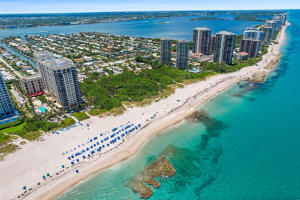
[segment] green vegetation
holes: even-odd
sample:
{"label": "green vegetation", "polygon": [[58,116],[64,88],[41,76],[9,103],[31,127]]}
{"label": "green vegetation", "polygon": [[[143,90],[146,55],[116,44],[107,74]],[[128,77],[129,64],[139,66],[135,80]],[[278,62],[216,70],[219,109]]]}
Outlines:
{"label": "green vegetation", "polygon": [[26,123],[21,121],[19,121],[17,122],[21,122],[15,125],[16,126],[11,126],[4,129],[1,129],[0,132],[8,134],[14,133],[20,131],[22,131]]}
{"label": "green vegetation", "polygon": [[243,61],[235,60],[234,59],[232,65],[227,65],[223,63],[215,63],[203,62],[201,63],[201,67],[206,71],[212,71],[218,73],[228,73],[240,70],[241,69],[244,67],[250,66],[255,64],[256,63],[261,60],[261,56],[257,58],[251,58],[247,60]]}
{"label": "green vegetation", "polygon": [[155,101],[159,101],[161,99],[166,98],[172,94],[174,94],[176,88],[180,88],[184,87],[184,84],[186,84],[186,81],[194,81],[196,82],[202,80],[200,79],[194,78],[196,79],[189,79],[183,80],[183,83],[177,83],[169,85],[166,88],[159,92],[159,94],[155,96],[149,97],[151,98],[146,98],[141,101],[137,102],[131,102],[127,101],[123,102],[123,105],[128,106],[126,107],[137,106],[142,107],[146,105],[148,105]]}
{"label": "green vegetation", "polygon": [[106,76],[102,77],[98,76],[90,76],[80,85],[82,93],[86,96],[87,103],[90,105],[94,105],[94,109],[100,109],[101,111],[104,109],[108,111],[116,107],[120,107],[123,101],[129,101],[139,102],[146,98],[149,98],[158,95],[162,90],[167,88],[167,86],[176,82],[182,83],[185,79],[193,79],[197,78],[204,79],[208,75],[212,74],[212,72],[205,72],[196,74],[173,68],[163,65],[159,65],[155,66],[152,66],[156,69],[147,69],[140,72],[136,73],[132,71],[126,71],[122,74]]}
{"label": "green vegetation", "polygon": [[263,22],[269,19],[272,19],[274,15],[280,14],[284,12],[281,11],[232,11],[227,13],[228,14],[234,14],[235,16],[235,20],[246,21],[261,21]]}
{"label": "green vegetation", "polygon": [[41,96],[37,96],[37,99],[41,101],[43,103],[47,103],[47,100],[45,96],[43,95],[39,95]]}
{"label": "green vegetation", "polygon": [[268,45],[264,45],[262,48],[262,55],[264,55],[268,53]]}
{"label": "green vegetation", "polygon": [[0,125],[0,130],[12,127],[19,125],[23,123],[21,120],[19,120],[17,121],[8,123]]}
{"label": "green vegetation", "polygon": [[238,60],[234,60],[231,66],[228,66],[230,67],[226,70],[226,74],[228,72],[231,72],[239,70],[245,67],[254,65],[262,59],[261,56],[260,57],[254,58],[250,58],[244,61]]}
{"label": "green vegetation", "polygon": [[241,34],[242,35],[237,35],[235,39],[235,48],[239,48],[242,40],[243,39],[243,35]]}
{"label": "green vegetation", "polygon": [[76,123],[74,119],[70,117],[68,118],[67,118],[61,121],[59,125],[58,123],[58,128],[65,128],[70,126]]}
{"label": "green vegetation", "polygon": [[[72,118],[66,118],[59,123],[44,121],[46,120],[36,119],[27,119],[23,121],[19,121],[22,123],[16,123],[15,126],[11,126],[3,129],[1,129],[0,134],[3,133],[11,135],[17,135],[25,139],[30,140],[35,140],[39,138],[42,134],[42,131],[47,132],[53,130],[70,126],[76,123]],[[4,138],[3,135],[2,138]]]}
{"label": "green vegetation", "polygon": [[80,121],[85,120],[85,119],[89,119],[90,117],[84,112],[76,112],[71,115],[75,117]]}
{"label": "green vegetation", "polygon": [[235,20],[244,21],[266,21],[266,20],[271,18],[277,13],[273,12],[240,12],[242,13],[238,13],[235,17]]}
{"label": "green vegetation", "polygon": [[94,109],[89,110],[88,113],[93,116],[100,115],[108,111],[105,109],[98,109],[94,108]]}

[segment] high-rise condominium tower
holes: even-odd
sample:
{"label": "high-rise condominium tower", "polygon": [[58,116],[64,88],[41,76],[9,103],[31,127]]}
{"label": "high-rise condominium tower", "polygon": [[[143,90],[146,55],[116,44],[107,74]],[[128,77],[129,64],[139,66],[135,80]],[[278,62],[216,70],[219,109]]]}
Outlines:
{"label": "high-rise condominium tower", "polygon": [[39,71],[41,75],[45,85],[45,87],[49,94],[55,98],[66,110],[70,111],[75,107],[80,105],[82,101],[81,96],[76,69],[72,61],[66,58],[59,56],[55,56],[54,54],[44,51],[40,52],[35,52],[34,56],[38,66]]}
{"label": "high-rise condominium tower", "polygon": [[171,60],[171,40],[167,38],[164,38],[160,40],[160,63],[163,64],[170,64]]}
{"label": "high-rise condominium tower", "polygon": [[0,124],[3,124],[12,121],[16,121],[12,119],[14,118],[18,119],[15,117],[19,114],[18,113],[13,104],[11,98],[9,94],[3,78],[1,72],[0,74]]}
{"label": "high-rise condominium tower", "polygon": [[233,50],[234,52],[235,39],[236,35],[234,33],[225,31],[222,31],[216,34],[216,48],[214,56],[214,62],[229,64],[233,63],[232,62]]}
{"label": "high-rise condominium tower", "polygon": [[193,48],[192,46],[193,53],[202,53],[206,55],[209,54],[210,43],[211,37],[211,29],[209,29],[205,27],[199,27],[194,29],[193,42]]}
{"label": "high-rise condominium tower", "polygon": [[240,48],[240,52],[246,52],[248,53],[248,57],[251,58],[256,57],[258,56],[258,52],[260,47],[260,42],[261,42],[260,40],[248,39],[243,39],[241,42]]}
{"label": "high-rise condominium tower", "polygon": [[186,40],[180,40],[177,42],[176,59],[176,67],[181,69],[185,69],[188,65],[189,51],[189,42]]}

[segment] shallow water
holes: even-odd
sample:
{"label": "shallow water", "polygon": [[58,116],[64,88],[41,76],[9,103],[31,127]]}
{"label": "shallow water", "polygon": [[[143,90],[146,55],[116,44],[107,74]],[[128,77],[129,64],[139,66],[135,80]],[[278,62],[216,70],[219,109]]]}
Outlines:
{"label": "shallow water", "polygon": [[111,200],[120,199],[139,199],[138,194],[134,194],[126,184],[130,179],[143,170],[146,165],[159,157],[162,152],[176,169],[176,176],[163,180],[160,189],[154,189],[154,194],[150,199],[160,200],[164,199],[204,199],[208,200],[261,199],[300,199],[300,132],[299,125],[300,119],[299,115],[300,111],[300,39],[298,35],[300,31],[300,11],[292,11],[288,18],[292,24],[287,30],[287,39],[286,44],[282,49],[283,54],[278,66],[269,76],[265,83],[254,83],[243,82],[234,86],[200,108],[208,113],[209,119],[205,123],[187,121],[150,140],[135,157],[128,160],[103,172],[87,181],[78,185],[58,199],[63,200],[86,199],[90,200],[95,199]]}

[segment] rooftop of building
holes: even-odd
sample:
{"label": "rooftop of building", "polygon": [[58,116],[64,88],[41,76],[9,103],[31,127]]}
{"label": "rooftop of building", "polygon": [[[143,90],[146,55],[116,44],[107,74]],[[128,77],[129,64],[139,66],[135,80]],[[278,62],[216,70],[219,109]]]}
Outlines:
{"label": "rooftop of building", "polygon": [[221,31],[216,34],[229,35],[235,35],[237,34],[227,31]]}
{"label": "rooftop of building", "polygon": [[249,41],[247,40],[252,41],[259,41],[261,40],[257,40],[252,38],[247,38],[246,39],[242,39],[242,40],[246,40]]}
{"label": "rooftop of building", "polygon": [[198,27],[193,30],[210,30],[208,31],[212,30],[206,27]]}
{"label": "rooftop of building", "polygon": [[180,40],[178,40],[178,43],[189,43],[189,41],[184,39]]}
{"label": "rooftop of building", "polygon": [[258,32],[260,31],[256,28],[247,28],[246,27],[245,32]]}
{"label": "rooftop of building", "polygon": [[261,28],[266,29],[273,29],[271,26],[265,25]]}
{"label": "rooftop of building", "polygon": [[38,51],[34,52],[34,58],[39,62],[44,64],[53,69],[64,69],[69,68],[74,66],[73,62],[69,59],[61,56],[56,55],[47,51]]}
{"label": "rooftop of building", "polygon": [[163,40],[169,40],[167,41],[172,40],[170,38],[166,37],[160,39]]}
{"label": "rooftop of building", "polygon": [[41,75],[39,74],[36,75],[23,77],[22,76],[21,80],[30,80],[37,79],[41,78]]}

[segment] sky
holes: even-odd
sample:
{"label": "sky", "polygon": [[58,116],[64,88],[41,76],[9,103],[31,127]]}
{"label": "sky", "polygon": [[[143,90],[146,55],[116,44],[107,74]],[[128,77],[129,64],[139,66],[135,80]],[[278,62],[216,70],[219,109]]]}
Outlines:
{"label": "sky", "polygon": [[300,9],[300,0],[153,0],[149,1],[141,0],[0,0],[0,13],[3,14],[26,13],[55,13],[78,12],[98,12],[121,11],[155,11],[186,10],[246,10],[269,9]]}

